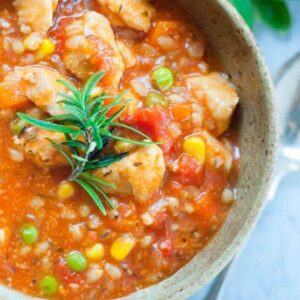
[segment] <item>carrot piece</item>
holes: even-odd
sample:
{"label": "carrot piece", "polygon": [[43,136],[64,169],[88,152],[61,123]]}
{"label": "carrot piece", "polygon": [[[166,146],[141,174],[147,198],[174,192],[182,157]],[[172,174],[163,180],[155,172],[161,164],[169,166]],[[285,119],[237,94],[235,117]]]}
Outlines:
{"label": "carrot piece", "polygon": [[158,21],[155,26],[151,29],[149,37],[149,43],[152,45],[156,45],[157,43],[157,39],[162,36],[171,34],[177,32],[177,30],[180,25],[180,23],[176,21],[168,20],[164,21]]}
{"label": "carrot piece", "polygon": [[192,114],[192,109],[190,104],[176,104],[178,105],[171,106],[171,111],[172,115],[175,120],[176,121],[181,124],[183,130],[188,131],[190,131],[192,128],[192,122],[191,118]]}
{"label": "carrot piece", "polygon": [[10,84],[6,84],[2,83],[0,86],[0,109],[16,109],[21,107],[29,103],[29,102],[28,98],[24,95],[17,88],[17,91],[15,86],[10,86]]}

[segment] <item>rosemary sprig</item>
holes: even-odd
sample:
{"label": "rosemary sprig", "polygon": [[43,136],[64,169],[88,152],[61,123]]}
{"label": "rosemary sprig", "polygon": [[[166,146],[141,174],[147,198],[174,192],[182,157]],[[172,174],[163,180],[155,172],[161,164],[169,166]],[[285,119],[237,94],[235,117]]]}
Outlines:
{"label": "rosemary sprig", "polygon": [[[105,73],[101,71],[90,77],[82,89],[78,89],[67,81],[62,80],[58,81],[70,90],[71,94],[59,94],[63,98],[59,103],[63,104],[66,114],[49,118],[45,120],[37,119],[23,113],[18,113],[18,117],[31,125],[50,131],[62,133],[66,136],[66,141],[61,144],[49,139],[49,141],[52,145],[68,162],[72,170],[68,180],[79,184],[90,196],[103,214],[107,214],[104,202],[108,204],[109,207],[113,208],[113,204],[102,188],[104,186],[114,187],[112,184],[100,179],[93,175],[90,171],[100,168],[106,167],[124,158],[127,154],[100,156],[101,152],[110,139],[123,141],[137,145],[148,145],[153,144],[150,138],[141,132],[125,124],[118,122],[119,117],[125,109],[124,100],[122,100],[123,94],[116,96],[108,95],[104,92],[100,96],[93,98],[91,93],[101,79],[104,77]],[[140,141],[119,136],[113,133],[114,129],[119,127],[131,131],[141,137],[145,141]],[[111,109],[122,105],[120,109],[109,118],[106,113]],[[108,98],[114,99],[110,104],[105,105],[104,100]]]}

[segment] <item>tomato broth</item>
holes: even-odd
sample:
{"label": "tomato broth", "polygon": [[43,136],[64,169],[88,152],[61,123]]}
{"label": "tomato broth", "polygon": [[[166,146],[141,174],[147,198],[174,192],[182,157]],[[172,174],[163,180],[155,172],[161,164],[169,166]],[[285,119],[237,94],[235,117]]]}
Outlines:
{"label": "tomato broth", "polygon": [[[163,1],[124,1],[117,11],[113,5],[121,1],[87,1],[71,0],[51,1],[50,26],[42,29],[47,20],[31,20],[26,9],[26,1],[2,0],[0,6],[0,140],[0,282],[4,285],[32,296],[55,299],[110,299],[125,296],[166,279],[190,261],[214,236],[224,221],[235,198],[235,184],[239,167],[237,133],[229,127],[232,116],[238,102],[238,95],[226,75],[213,68],[217,64],[208,58],[205,36],[177,4]],[[43,136],[36,140],[39,131],[30,139],[24,139],[27,124],[20,130],[16,129],[17,112],[24,112],[42,119],[48,118],[53,110],[45,93],[38,91],[46,85],[37,83],[52,70],[79,88],[83,87],[89,75],[103,69],[107,73],[97,87],[115,95],[127,90],[132,101],[124,102],[126,109],[119,118],[122,123],[135,128],[149,136],[155,143],[146,154],[147,146],[130,147],[125,143],[109,142],[105,151],[111,153],[123,151],[130,154],[118,163],[118,167],[109,166],[103,177],[119,185],[116,191],[107,193],[116,208],[110,209],[106,204],[107,216],[103,215],[88,194],[74,182],[69,182],[70,169],[55,150]],[[135,175],[121,164],[136,154]],[[27,86],[28,73],[35,65],[42,73]],[[121,133],[131,138],[136,136],[122,128]],[[97,35],[97,26],[106,33]],[[118,178],[121,168],[126,177]],[[88,19],[87,9],[95,13]],[[39,1],[31,1],[30,6],[38,5]],[[51,152],[52,157],[42,159]]]}

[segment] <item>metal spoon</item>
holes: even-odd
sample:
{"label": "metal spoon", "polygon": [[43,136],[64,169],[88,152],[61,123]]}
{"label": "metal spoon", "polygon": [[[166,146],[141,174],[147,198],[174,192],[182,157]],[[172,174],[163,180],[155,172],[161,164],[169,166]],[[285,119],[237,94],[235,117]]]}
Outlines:
{"label": "metal spoon", "polygon": [[300,53],[297,55],[284,65],[275,79],[276,89],[276,101],[280,134],[279,156],[276,164],[274,173],[275,177],[268,196],[268,201],[273,199],[281,181],[285,176],[293,172],[300,170]]}
{"label": "metal spoon", "polygon": [[[276,102],[278,114],[279,135],[279,152],[277,161],[274,172],[274,178],[269,193],[267,197],[267,201],[271,201],[274,197],[282,180],[289,174],[300,170],[300,53],[299,53],[282,67],[275,79],[276,89]],[[223,299],[224,292],[233,270],[233,266],[238,263],[238,256],[218,275],[209,293],[205,298],[205,300],[219,300]]]}

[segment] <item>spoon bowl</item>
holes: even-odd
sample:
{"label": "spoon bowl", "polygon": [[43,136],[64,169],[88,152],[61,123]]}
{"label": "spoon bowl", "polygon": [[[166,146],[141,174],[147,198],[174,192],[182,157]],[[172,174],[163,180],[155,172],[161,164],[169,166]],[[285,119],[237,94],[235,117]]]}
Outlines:
{"label": "spoon bowl", "polygon": [[300,92],[300,53],[299,53],[283,66],[276,79],[276,102],[278,114],[278,125],[280,137],[279,154],[277,162],[275,166],[274,179],[268,196],[268,200],[272,200],[276,193],[279,185],[282,179],[291,172],[295,172],[300,170]]}

